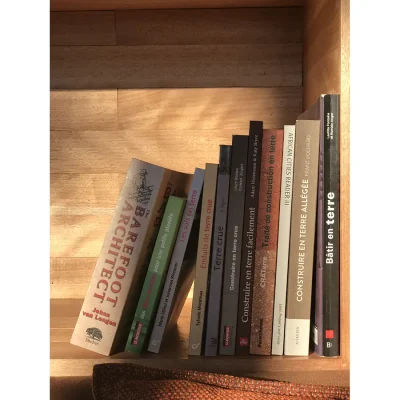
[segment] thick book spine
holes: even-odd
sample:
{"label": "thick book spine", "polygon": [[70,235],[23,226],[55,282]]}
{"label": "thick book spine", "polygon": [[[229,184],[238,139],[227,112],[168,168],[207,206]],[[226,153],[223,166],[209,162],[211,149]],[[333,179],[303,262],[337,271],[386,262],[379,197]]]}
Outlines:
{"label": "thick book spine", "polygon": [[150,262],[137,307],[126,346],[125,351],[137,353],[141,352],[149,336],[161,293],[162,287],[170,259],[180,223],[185,203],[185,199],[179,198],[171,195],[168,200]]}
{"label": "thick book spine", "polygon": [[317,244],[315,318],[316,330],[314,338],[316,352],[322,356],[331,357],[339,356],[339,299],[340,295],[339,276],[339,253],[340,249],[339,236],[339,140],[338,136],[339,128],[339,95],[323,95],[320,101],[321,134],[320,141],[320,171],[317,226]]}
{"label": "thick book spine", "polygon": [[281,182],[283,142],[284,130],[264,130],[263,136],[259,199],[255,264],[254,273],[253,297],[251,331],[250,354],[271,355],[275,284],[279,215]]}
{"label": "thick book spine", "polygon": [[319,138],[320,121],[302,120],[296,120],[296,127],[295,162],[294,168],[293,191],[290,243],[286,319],[284,349],[284,355],[294,355],[305,356],[309,355],[310,337],[310,323],[314,249],[318,176]]}
{"label": "thick book spine", "polygon": [[226,236],[223,287],[221,309],[221,315],[219,341],[220,344],[219,349],[219,355],[235,355],[237,315],[239,294],[240,265],[242,249],[243,224],[245,197],[247,162],[247,157],[249,138],[248,136],[234,135],[232,139],[232,151],[231,172],[229,194],[229,203]]}
{"label": "thick book spine", "polygon": [[284,128],[284,140],[282,158],[281,187],[280,192],[279,225],[278,234],[277,261],[275,285],[275,292],[273,322],[272,349],[272,355],[283,355],[285,322],[286,314],[286,299],[288,271],[290,230],[291,222],[292,198],[293,175],[295,148],[295,125],[286,125]]}
{"label": "thick book spine", "polygon": [[200,232],[199,236],[194,287],[193,296],[188,350],[188,355],[201,355],[203,348],[203,337],[205,314],[207,299],[209,267],[212,242],[213,225],[218,168],[218,164],[206,163],[200,222]]}
{"label": "thick book spine", "polygon": [[244,216],[241,260],[240,269],[239,301],[238,310],[236,345],[236,355],[248,355],[250,350],[250,343],[251,321],[253,289],[255,252],[257,236],[258,205],[259,195],[260,171],[262,151],[263,123],[260,121],[250,121],[248,159],[245,195],[246,193]]}
{"label": "thick book spine", "polygon": [[[125,328],[126,322],[123,317],[123,310],[135,305],[126,304],[133,297],[133,293],[140,292],[138,278],[142,274],[141,270],[147,255],[147,247],[152,235],[152,229],[157,215],[157,211],[163,204],[163,196],[166,189],[171,171],[133,158],[131,163],[110,225],[99,257],[71,339],[71,343],[88,349],[104,355],[109,355],[117,344],[117,338],[121,336],[121,329]],[[126,343],[128,330],[124,339]]]}
{"label": "thick book spine", "polygon": [[[177,238],[172,255],[159,304],[149,343],[148,351],[158,353],[160,349],[166,328],[171,314],[171,309],[174,303],[179,304],[176,294],[178,281],[181,274],[181,269],[185,258],[185,254],[188,246],[189,239],[193,233],[192,228],[202,191],[204,178],[204,170],[196,168],[191,185],[184,212],[182,218]],[[191,273],[186,273],[185,276],[191,276]]]}
{"label": "thick book spine", "polygon": [[231,158],[231,146],[227,145],[220,145],[220,152],[216,196],[212,251],[208,303],[209,305],[206,317],[205,356],[216,356],[218,352],[219,323],[222,287],[226,230],[230,176]]}

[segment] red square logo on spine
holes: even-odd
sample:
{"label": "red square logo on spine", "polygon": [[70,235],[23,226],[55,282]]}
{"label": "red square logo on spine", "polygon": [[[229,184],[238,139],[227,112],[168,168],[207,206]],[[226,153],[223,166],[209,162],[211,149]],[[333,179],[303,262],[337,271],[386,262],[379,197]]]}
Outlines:
{"label": "red square logo on spine", "polygon": [[248,346],[248,338],[240,338],[240,346]]}
{"label": "red square logo on spine", "polygon": [[332,330],[326,330],[326,331],[325,335],[326,339],[333,339],[334,337],[334,331]]}

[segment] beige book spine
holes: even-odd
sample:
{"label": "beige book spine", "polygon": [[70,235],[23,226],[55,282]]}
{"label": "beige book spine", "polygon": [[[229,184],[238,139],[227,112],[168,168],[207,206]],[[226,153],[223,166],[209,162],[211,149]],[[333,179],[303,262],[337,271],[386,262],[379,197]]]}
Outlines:
{"label": "beige book spine", "polygon": [[294,355],[305,356],[309,355],[310,333],[310,322],[314,249],[316,212],[317,200],[319,146],[320,128],[320,121],[298,120],[296,124],[296,135],[291,225],[287,297],[287,304],[284,349],[284,355]]}
{"label": "beige book spine", "polygon": [[212,240],[212,232],[214,213],[218,168],[218,164],[206,163],[202,202],[200,221],[199,237],[196,264],[196,272],[194,286],[192,306],[188,353],[190,355],[202,355],[203,340],[202,342],[204,325],[206,304],[207,300],[208,277]]}
{"label": "beige book spine", "polygon": [[104,355],[109,355],[112,351],[120,334],[126,323],[123,317],[123,311],[127,309],[129,301],[133,299],[133,293],[137,290],[138,278],[141,274],[141,269],[147,256],[146,252],[157,216],[157,212],[162,206],[171,171],[133,158],[122,189],[100,254],[71,339],[71,343]]}

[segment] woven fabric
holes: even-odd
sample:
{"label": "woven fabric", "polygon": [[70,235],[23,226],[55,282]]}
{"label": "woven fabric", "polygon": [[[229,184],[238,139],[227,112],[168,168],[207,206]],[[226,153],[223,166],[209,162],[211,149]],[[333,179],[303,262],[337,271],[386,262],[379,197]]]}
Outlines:
{"label": "woven fabric", "polygon": [[284,382],[250,379],[218,374],[193,371],[175,370],[164,370],[145,367],[133,364],[118,364],[109,363],[95,365],[93,371],[93,393],[95,400],[133,400],[137,399],[144,400],[229,400],[302,399],[318,399],[341,400],[350,399],[350,389],[341,387],[297,384]]}

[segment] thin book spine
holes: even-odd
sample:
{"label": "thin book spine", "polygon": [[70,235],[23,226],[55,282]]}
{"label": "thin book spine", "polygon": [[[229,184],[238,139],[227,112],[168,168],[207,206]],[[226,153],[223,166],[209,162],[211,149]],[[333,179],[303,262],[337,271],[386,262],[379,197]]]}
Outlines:
{"label": "thin book spine", "polygon": [[251,322],[254,270],[255,252],[257,236],[258,203],[259,197],[260,171],[262,149],[263,121],[250,121],[248,156],[248,161],[245,193],[246,193],[244,212],[243,237],[240,271],[239,300],[237,323],[236,350],[236,355],[248,355],[250,351],[250,342]]}
{"label": "thin book spine", "polygon": [[284,130],[274,130],[266,129],[263,135],[260,186],[260,194],[259,198],[255,265],[254,270],[253,299],[251,331],[250,354],[271,355],[275,284],[279,215],[283,140]]}
{"label": "thin book spine", "polygon": [[225,244],[229,189],[231,161],[231,145],[220,145],[220,152],[218,174],[216,194],[213,243],[210,274],[208,308],[206,316],[205,356],[216,356],[218,352],[219,324],[222,289]]}
{"label": "thin book spine", "polygon": [[277,251],[277,263],[275,285],[274,314],[272,342],[272,355],[283,355],[284,341],[284,335],[286,312],[286,298],[288,273],[289,251],[291,220],[294,160],[295,152],[295,125],[284,125],[284,138],[282,162],[280,203],[279,214],[278,244]]}
{"label": "thin book spine", "polygon": [[234,135],[232,139],[232,150],[231,171],[229,193],[229,201],[226,236],[225,255],[223,278],[223,285],[221,309],[219,341],[219,355],[235,355],[237,315],[239,294],[240,264],[242,249],[243,221],[244,212],[247,162],[247,158],[249,137],[244,135]]}
{"label": "thin book spine", "polygon": [[319,138],[320,126],[319,121],[311,120],[296,120],[296,128],[295,163],[294,167],[293,192],[289,260],[287,295],[287,304],[284,349],[284,355],[309,356],[310,340],[310,323],[312,287],[314,256],[318,179]]}
{"label": "thin book spine", "polygon": [[189,355],[201,355],[203,351],[203,342],[205,313],[207,300],[208,282],[209,269],[212,240],[215,203],[215,198],[217,181],[218,165],[207,163],[206,165],[205,172],[200,223],[200,230],[196,263],[196,270],[193,294],[191,318],[188,352]]}
{"label": "thin book spine", "polygon": [[323,237],[323,246],[319,249],[323,265],[323,283],[322,287],[323,301],[323,322],[322,355],[328,357],[335,357],[339,356],[339,346],[340,342],[339,331],[339,319],[340,315],[339,310],[340,305],[339,264],[340,249],[339,232],[339,212],[340,208],[339,177],[339,95],[325,95],[323,98],[323,108],[322,119],[324,122],[324,128],[322,134],[324,150],[323,163],[323,208],[324,210],[322,218],[323,229],[322,233]]}
{"label": "thin book spine", "polygon": [[157,238],[142,289],[132,324],[125,350],[129,352],[140,353],[145,345],[150,334],[155,314],[165,277],[167,268],[169,263],[185,204],[185,199],[179,198],[171,195],[168,200]]}
{"label": "thin book spine", "polygon": [[180,291],[177,286],[181,273],[189,241],[193,233],[193,225],[202,191],[204,178],[204,169],[196,168],[191,185],[178,233],[165,281],[149,343],[148,347],[148,351],[155,353],[159,353],[170,317],[173,312],[172,306],[183,299],[177,299],[176,293]]}

